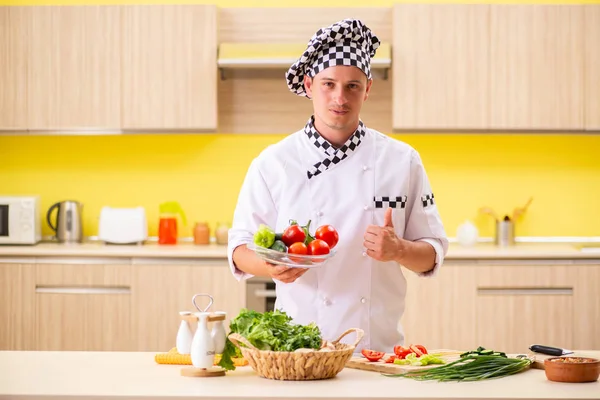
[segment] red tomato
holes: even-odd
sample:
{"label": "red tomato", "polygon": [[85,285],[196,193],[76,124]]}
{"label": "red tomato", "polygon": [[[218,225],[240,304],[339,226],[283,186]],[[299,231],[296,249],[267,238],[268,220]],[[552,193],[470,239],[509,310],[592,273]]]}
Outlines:
{"label": "red tomato", "polygon": [[[291,245],[288,249],[288,254],[308,255],[308,249],[306,245],[302,242],[296,242]],[[290,260],[297,262],[302,262],[303,260],[302,259],[297,257],[289,256]]]}
{"label": "red tomato", "polygon": [[365,349],[363,349],[361,353],[366,358],[370,361],[373,362],[380,360],[385,354],[384,352],[379,352],[371,350]]}
{"label": "red tomato", "polygon": [[324,241],[319,239],[316,239],[309,243],[308,248],[308,254],[311,255],[322,255],[329,254],[330,250],[330,248],[328,244]]}
{"label": "red tomato", "polygon": [[315,236],[316,239],[324,240],[328,244],[331,249],[335,247],[338,243],[339,237],[338,233],[333,226],[329,225],[324,225],[319,227],[316,231]]}
{"label": "red tomato", "polygon": [[387,363],[393,363],[396,358],[397,360],[397,356],[395,355],[391,355],[384,361]]}
{"label": "red tomato", "polygon": [[409,348],[405,348],[399,345],[398,345],[394,347],[394,352],[398,359],[405,359],[405,357],[409,354],[410,354],[414,352]]}
{"label": "red tomato", "polygon": [[[410,348],[419,356],[426,354],[428,354],[428,353],[425,347],[421,345],[411,345]],[[419,354],[420,353],[422,354]]]}
{"label": "red tomato", "polygon": [[285,245],[289,247],[293,244],[297,242],[304,242],[306,237],[304,230],[298,225],[289,225],[284,231],[282,235],[282,240],[285,244]]}

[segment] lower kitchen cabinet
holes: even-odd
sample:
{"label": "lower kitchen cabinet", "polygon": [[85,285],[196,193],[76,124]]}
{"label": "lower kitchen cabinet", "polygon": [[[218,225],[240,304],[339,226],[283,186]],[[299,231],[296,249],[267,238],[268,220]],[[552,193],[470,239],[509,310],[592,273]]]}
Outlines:
{"label": "lower kitchen cabinet", "polygon": [[[234,318],[245,305],[245,284],[234,279],[230,271],[227,260],[171,261],[167,264],[158,259],[152,264],[134,266],[132,297],[132,326],[135,342],[133,349],[139,351],[167,351],[176,346],[176,337],[180,322],[179,311],[196,311],[192,303],[193,294],[207,293],[214,297],[214,302],[209,311],[224,311],[228,314],[225,323],[228,329],[230,319]],[[209,304],[207,298],[198,298],[197,303],[201,308]]]}
{"label": "lower kitchen cabinet", "polygon": [[105,265],[59,264],[36,264],[35,297],[35,324],[37,335],[36,350],[123,351],[131,350],[133,341],[130,327],[131,277],[131,266],[110,264]]}
{"label": "lower kitchen cabinet", "polygon": [[26,264],[7,262],[0,262],[0,350],[33,350],[36,346],[35,340],[34,313],[35,268],[34,264]]}
{"label": "lower kitchen cabinet", "polygon": [[600,263],[587,265],[553,260],[509,260],[505,261],[489,260],[476,262],[447,261],[435,277],[422,278],[409,271],[405,273],[408,284],[405,315],[402,320],[406,344],[417,343],[433,348],[468,350],[479,346],[512,353],[526,352],[531,344],[543,344],[565,348],[588,349],[600,349],[600,305],[597,294],[600,289]]}

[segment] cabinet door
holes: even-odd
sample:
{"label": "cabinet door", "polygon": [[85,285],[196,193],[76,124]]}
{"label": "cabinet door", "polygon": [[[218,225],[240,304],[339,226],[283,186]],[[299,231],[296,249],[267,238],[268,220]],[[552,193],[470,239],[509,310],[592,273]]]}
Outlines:
{"label": "cabinet door", "polygon": [[43,7],[31,8],[31,34],[28,55],[30,66],[28,70],[28,128],[32,130],[75,130],[116,129],[120,128],[120,92],[121,88],[120,75],[121,62],[120,55],[120,12],[117,6],[61,6]]}
{"label": "cabinet door", "polygon": [[554,130],[571,129],[581,131],[584,127],[583,71],[584,33],[584,22],[583,7],[579,5],[491,5],[490,75],[491,79],[490,107],[491,129]]}
{"label": "cabinet door", "polygon": [[555,266],[525,265],[482,266],[477,270],[476,329],[476,341],[474,347],[481,346],[496,350],[514,353],[527,352],[530,345],[539,344],[568,348],[572,348],[574,333],[574,294],[575,272],[573,266]]}
{"label": "cabinet door", "polygon": [[36,350],[35,338],[34,319],[35,284],[34,266],[30,264],[11,263],[3,260],[0,265],[0,350]]}
{"label": "cabinet door", "polygon": [[135,130],[144,129],[174,129],[215,130],[217,125],[216,109],[217,97],[216,93],[217,77],[217,38],[216,7],[211,5],[181,5],[165,6],[123,6],[123,128]]}
{"label": "cabinet door", "polygon": [[406,305],[402,323],[405,333],[405,344],[422,344],[429,348],[436,349],[446,349],[467,350],[472,348],[475,342],[476,286],[476,267],[465,265],[452,265],[448,260],[435,277],[420,277],[410,271],[405,270],[405,275],[407,279],[407,287]]}
{"label": "cabinet door", "polygon": [[489,73],[488,41],[489,35],[489,5],[455,5],[395,4],[394,8],[393,37],[393,129],[486,129],[489,123],[488,113]]}
{"label": "cabinet door", "polygon": [[27,58],[28,50],[28,40],[30,32],[30,7],[9,7],[0,7],[0,80],[1,84],[0,97],[0,130],[27,130],[27,72],[28,62]]}
{"label": "cabinet door", "polygon": [[46,264],[37,263],[36,268],[36,329],[38,333],[38,350],[107,351],[132,351],[130,300],[130,266],[122,265]]}
{"label": "cabinet door", "polygon": [[576,283],[574,301],[574,321],[573,328],[575,331],[573,348],[577,349],[588,350],[600,348],[600,262],[595,265],[582,265],[576,267]]}
{"label": "cabinet door", "polygon": [[[225,260],[189,261],[167,261],[163,259],[159,265],[135,265],[133,287],[133,331],[136,338],[136,351],[168,351],[175,346],[180,321],[179,311],[197,311],[192,304],[194,294],[207,293],[213,296],[214,302],[209,311],[224,311],[228,314],[224,326],[229,327],[229,321],[236,316],[245,305],[245,284],[234,279]],[[208,301],[204,298],[196,300],[200,307],[208,306]]]}
{"label": "cabinet door", "polygon": [[600,131],[600,4],[591,4],[585,6],[585,42],[586,46],[584,55],[585,59],[585,100],[586,104],[585,113],[585,126],[587,130],[591,130]]}

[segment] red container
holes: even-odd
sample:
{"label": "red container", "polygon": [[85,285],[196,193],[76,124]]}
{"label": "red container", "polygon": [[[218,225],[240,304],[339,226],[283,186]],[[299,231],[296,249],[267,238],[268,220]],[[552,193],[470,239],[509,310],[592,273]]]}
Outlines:
{"label": "red container", "polygon": [[159,221],[159,230],[158,234],[159,238],[159,244],[176,244],[178,235],[177,234],[177,217],[161,217]]}

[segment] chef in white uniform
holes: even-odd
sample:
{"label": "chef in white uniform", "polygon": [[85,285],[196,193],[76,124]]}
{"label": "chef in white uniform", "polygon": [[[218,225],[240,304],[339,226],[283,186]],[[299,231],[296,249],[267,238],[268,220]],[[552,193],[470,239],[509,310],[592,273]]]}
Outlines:
{"label": "chef in white uniform", "polygon": [[[251,163],[240,192],[229,237],[228,255],[232,273],[239,281],[256,275],[272,277],[276,284],[276,308],[284,310],[299,324],[316,322],[326,340],[334,340],[348,328],[361,328],[366,333],[357,350],[364,348],[390,352],[396,344],[405,344],[399,321],[404,311],[406,284],[401,265],[423,276],[431,276],[442,266],[448,243],[428,178],[418,152],[410,146],[367,127],[359,117],[361,106],[368,97],[372,82],[370,61],[381,42],[360,20],[346,19],[315,32],[301,58],[286,73],[288,87],[294,93],[312,100],[314,113],[303,128],[266,149]],[[311,219],[311,231],[324,224],[334,225],[339,234],[337,254],[322,266],[315,268],[291,268],[267,264],[246,247],[262,223],[281,233],[289,224],[291,218],[304,225]],[[350,335],[343,340],[348,343],[354,339]]]}

